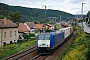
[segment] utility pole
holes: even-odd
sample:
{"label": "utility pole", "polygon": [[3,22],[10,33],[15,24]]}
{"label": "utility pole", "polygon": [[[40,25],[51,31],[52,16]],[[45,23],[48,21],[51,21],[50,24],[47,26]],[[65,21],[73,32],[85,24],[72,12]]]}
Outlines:
{"label": "utility pole", "polygon": [[[76,23],[77,25],[78,26],[78,14],[77,12]],[[79,28],[77,26],[77,29]]]}
{"label": "utility pole", "polygon": [[77,12],[76,21],[76,25],[78,25],[78,14]]}
{"label": "utility pole", "polygon": [[44,18],[46,21],[46,5],[43,5],[42,4],[42,8],[44,6],[45,8],[45,14]]}
{"label": "utility pole", "polygon": [[[44,18],[46,22],[46,5],[43,5],[42,4],[42,8],[44,6],[45,8],[45,15]],[[46,26],[44,22],[44,25],[43,32],[45,32]]]}
{"label": "utility pole", "polygon": [[62,30],[61,21],[61,15],[60,18],[60,27]]}
{"label": "utility pole", "polygon": [[82,28],[84,28],[83,23],[83,4],[87,4],[86,3],[82,3],[82,8],[81,13],[82,17],[81,15],[82,23]]}
{"label": "utility pole", "polygon": [[77,14],[77,21],[78,19],[78,12]]}

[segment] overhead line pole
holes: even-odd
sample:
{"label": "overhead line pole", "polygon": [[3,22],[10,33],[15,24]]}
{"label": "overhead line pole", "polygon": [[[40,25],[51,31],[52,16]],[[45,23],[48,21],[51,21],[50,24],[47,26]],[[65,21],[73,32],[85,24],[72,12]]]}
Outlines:
{"label": "overhead line pole", "polygon": [[61,23],[61,15],[60,18],[60,27],[62,30]]}
{"label": "overhead line pole", "polygon": [[86,3],[82,3],[82,8],[81,12],[82,18],[81,16],[82,22],[82,28],[84,28],[83,23],[83,4],[87,4]]}
{"label": "overhead line pole", "polygon": [[[44,6],[45,8],[45,15],[44,18],[46,22],[46,5],[43,5],[42,4],[42,8]],[[44,29],[43,31],[44,33],[46,28],[45,27],[46,27],[44,22]]]}

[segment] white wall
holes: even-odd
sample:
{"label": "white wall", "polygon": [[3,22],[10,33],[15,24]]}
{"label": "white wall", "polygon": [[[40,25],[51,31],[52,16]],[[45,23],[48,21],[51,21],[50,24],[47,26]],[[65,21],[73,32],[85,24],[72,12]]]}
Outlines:
{"label": "white wall", "polygon": [[[11,42],[9,41],[16,42],[17,42],[18,36],[18,28],[4,28],[6,29],[2,29],[2,33],[0,33],[2,36],[2,46],[4,41],[5,42],[7,43],[5,44],[9,44]],[[12,32],[10,37],[10,30]],[[5,31],[6,33],[6,38],[5,35]],[[16,34],[15,36],[15,32],[16,30]],[[1,46],[1,42],[0,40],[0,44]],[[1,35],[0,38],[1,40]],[[0,29],[0,31],[1,31],[1,30]]]}

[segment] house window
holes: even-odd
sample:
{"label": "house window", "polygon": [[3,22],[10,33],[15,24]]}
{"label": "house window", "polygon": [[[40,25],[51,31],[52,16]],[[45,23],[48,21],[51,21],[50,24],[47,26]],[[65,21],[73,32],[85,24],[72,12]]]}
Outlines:
{"label": "house window", "polygon": [[3,46],[6,46],[6,42],[3,42]]}
{"label": "house window", "polygon": [[10,44],[12,44],[12,41],[10,41]]}
{"label": "house window", "polygon": [[6,38],[6,32],[4,32],[4,38]]}
{"label": "house window", "polygon": [[15,32],[15,37],[16,35],[16,30]]}
{"label": "house window", "polygon": [[10,37],[12,37],[12,31],[10,31]]}
{"label": "house window", "polygon": [[14,42],[16,41],[15,39]]}
{"label": "house window", "polygon": [[16,41],[17,40],[14,40],[14,44]]}

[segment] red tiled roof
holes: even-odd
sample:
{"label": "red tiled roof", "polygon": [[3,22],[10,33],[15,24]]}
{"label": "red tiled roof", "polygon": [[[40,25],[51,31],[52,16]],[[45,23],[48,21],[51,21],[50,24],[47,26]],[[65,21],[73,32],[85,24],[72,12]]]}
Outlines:
{"label": "red tiled roof", "polygon": [[10,20],[6,20],[6,25],[4,25],[4,19],[0,19],[0,28],[4,28],[2,27],[7,28],[12,28],[16,27],[17,29],[18,25]]}
{"label": "red tiled roof", "polygon": [[29,32],[29,30],[23,23],[19,23],[18,31],[21,32]]}
{"label": "red tiled roof", "polygon": [[31,28],[35,27],[35,23],[33,22],[26,22],[26,23],[29,27],[30,28]]}
{"label": "red tiled roof", "polygon": [[38,29],[42,29],[43,28],[43,24],[36,24],[34,28]]}

